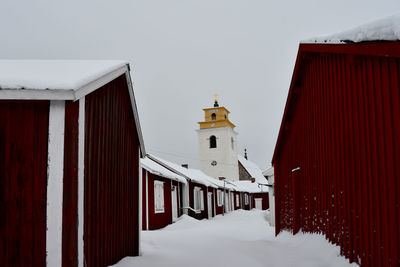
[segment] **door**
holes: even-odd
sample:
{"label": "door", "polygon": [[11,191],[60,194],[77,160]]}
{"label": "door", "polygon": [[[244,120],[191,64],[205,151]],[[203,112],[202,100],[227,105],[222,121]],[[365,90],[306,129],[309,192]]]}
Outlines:
{"label": "door", "polygon": [[255,198],[255,208],[261,210],[262,210],[262,198]]}
{"label": "door", "polygon": [[231,191],[230,197],[231,195],[230,200],[231,198],[231,209],[232,211],[235,210],[234,205],[234,195]]}
{"label": "door", "polygon": [[210,191],[208,194],[207,204],[208,202],[208,217],[209,219],[212,218],[212,205],[213,203],[212,198],[212,194]]}
{"label": "door", "polygon": [[171,189],[172,198],[171,196],[172,202],[172,218],[173,222],[177,220],[178,216],[178,212],[177,197],[177,187],[174,185],[172,185],[172,191]]}

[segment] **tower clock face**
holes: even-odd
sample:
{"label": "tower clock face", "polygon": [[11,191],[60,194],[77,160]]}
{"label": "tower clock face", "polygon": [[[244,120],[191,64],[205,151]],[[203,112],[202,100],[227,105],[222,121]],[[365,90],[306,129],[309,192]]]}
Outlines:
{"label": "tower clock face", "polygon": [[212,166],[216,166],[217,164],[217,163],[214,159],[211,163]]}

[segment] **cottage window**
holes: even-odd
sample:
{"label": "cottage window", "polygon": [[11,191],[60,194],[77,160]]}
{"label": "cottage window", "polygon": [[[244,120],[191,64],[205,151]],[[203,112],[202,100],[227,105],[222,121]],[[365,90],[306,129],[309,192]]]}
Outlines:
{"label": "cottage window", "polygon": [[165,209],[164,208],[164,182],[160,181],[154,181],[154,199],[155,213],[164,213]]}
{"label": "cottage window", "polygon": [[202,188],[196,187],[194,189],[194,208],[196,211],[196,213],[199,213],[204,210],[204,196]]}
{"label": "cottage window", "polygon": [[217,146],[216,138],[213,134],[210,138],[210,148],[216,148]]}
{"label": "cottage window", "polygon": [[239,204],[239,195],[236,195],[236,205],[238,208]]}
{"label": "cottage window", "polygon": [[216,114],[214,113],[212,113],[211,118],[212,120],[216,120]]}
{"label": "cottage window", "polygon": [[244,195],[245,199],[245,205],[248,205],[249,203],[249,199],[247,194]]}
{"label": "cottage window", "polygon": [[217,206],[220,206],[218,207],[222,206],[223,202],[223,192],[221,190],[217,190]]}

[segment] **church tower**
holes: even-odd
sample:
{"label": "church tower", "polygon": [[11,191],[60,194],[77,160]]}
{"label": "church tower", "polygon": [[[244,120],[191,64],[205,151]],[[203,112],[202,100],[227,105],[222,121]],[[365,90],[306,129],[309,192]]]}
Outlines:
{"label": "church tower", "polygon": [[217,95],[215,95],[214,107],[203,109],[205,116],[205,121],[199,122],[200,128],[198,131],[198,149],[200,165],[201,170],[208,175],[217,179],[221,177],[236,181],[239,180],[238,169],[237,142],[237,133],[234,131],[235,125],[229,121],[229,111],[224,107],[220,107],[218,103]]}

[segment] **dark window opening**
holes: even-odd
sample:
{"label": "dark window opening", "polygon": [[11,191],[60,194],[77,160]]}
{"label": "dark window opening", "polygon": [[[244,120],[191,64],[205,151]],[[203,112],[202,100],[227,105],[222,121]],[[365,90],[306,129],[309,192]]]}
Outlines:
{"label": "dark window opening", "polygon": [[211,118],[212,120],[216,120],[216,114],[214,113],[212,113]]}
{"label": "dark window opening", "polygon": [[210,137],[210,148],[216,148],[217,147],[216,138],[214,135]]}

